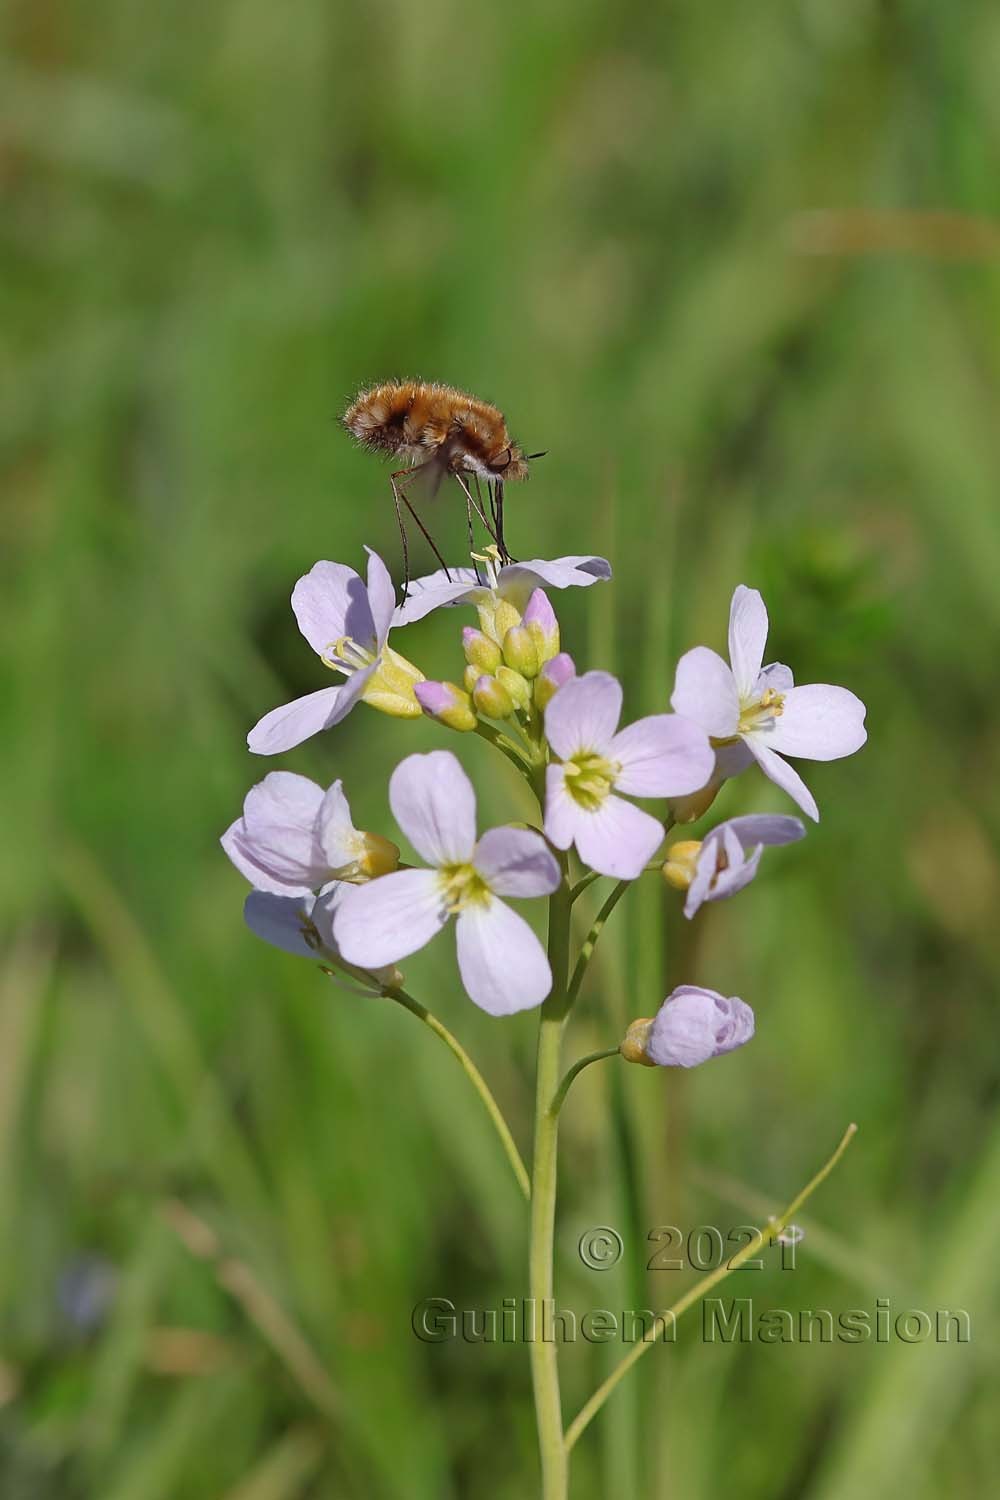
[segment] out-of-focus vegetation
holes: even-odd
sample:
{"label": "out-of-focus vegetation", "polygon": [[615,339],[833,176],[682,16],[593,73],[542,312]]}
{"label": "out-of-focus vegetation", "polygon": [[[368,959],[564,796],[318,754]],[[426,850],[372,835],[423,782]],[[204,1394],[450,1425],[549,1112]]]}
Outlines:
{"label": "out-of-focus vegetation", "polygon": [[[569,650],[624,675],[632,713],[664,708],[677,652],[698,641],[721,646],[732,585],[756,583],[771,606],[773,654],[808,680],[845,682],[869,703],[870,746],[849,763],[806,768],[824,815],[803,846],[770,854],[755,887],[685,928],[673,896],[636,891],[619,915],[572,1024],[571,1051],[606,1045],[682,978],[745,996],[758,1010],[753,1047],[687,1076],[593,1068],[565,1111],[559,1271],[562,1302],[578,1309],[668,1305],[686,1277],[643,1271],[651,1226],[735,1225],[786,1200],[856,1118],[858,1142],[810,1209],[796,1272],[742,1271],[727,1289],[764,1307],[967,1307],[972,1344],[706,1345],[695,1314],[615,1399],[575,1452],[575,1496],[978,1496],[993,1473],[1000,1178],[997,1050],[1000,562],[1000,175],[1000,13],[994,5],[832,0],[730,5],[355,3],[137,5],[14,0],[4,10],[0,106],[2,401],[0,1168],[0,1490],[6,1500],[291,1500],[295,1497],[519,1498],[534,1492],[535,1456],[526,1353],[509,1345],[421,1344],[409,1330],[412,1304],[432,1294],[478,1309],[524,1293],[524,1208],[464,1077],[429,1034],[392,1005],[339,994],[305,964],[263,947],[241,925],[242,884],[215,842],[266,765],[245,752],[244,732],[265,708],[321,684],[286,603],[292,582],[320,556],[358,563],[366,541],[400,562],[385,473],[340,433],[334,419],[359,383],[394,373],[449,380],[499,402],[526,445],[549,452],[509,504],[509,541],[521,557],[597,551],[613,558],[616,584],[557,598]],[[534,1017],[492,1022],[464,999],[446,941],[406,967],[412,988],[460,1032],[528,1143]],[[384,787],[399,756],[443,742],[433,725],[400,725],[365,710],[280,764],[347,785],[360,826],[390,828]],[[416,627],[406,646],[434,675],[458,673],[455,614]],[[578,1342],[562,1361],[570,1415],[617,1351]],[[618,1225],[627,1253],[615,1273],[586,1272],[575,1253],[582,1229]],[[509,789],[480,742],[456,747],[479,784],[484,815],[510,815]],[[752,775],[727,789],[717,813],[781,806],[777,792]],[[462,510],[439,501],[436,528],[459,554]]]}

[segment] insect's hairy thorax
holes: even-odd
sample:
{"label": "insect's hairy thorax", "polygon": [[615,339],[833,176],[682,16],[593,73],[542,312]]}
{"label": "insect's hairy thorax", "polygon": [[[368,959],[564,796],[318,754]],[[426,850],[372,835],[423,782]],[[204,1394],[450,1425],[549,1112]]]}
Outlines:
{"label": "insect's hairy thorax", "polygon": [[503,414],[493,406],[448,386],[419,382],[399,382],[380,385],[360,393],[343,418],[346,427],[364,446],[407,457],[414,462],[436,457],[449,469],[465,469],[482,473],[503,472],[506,478],[519,478],[520,453],[512,443]]}

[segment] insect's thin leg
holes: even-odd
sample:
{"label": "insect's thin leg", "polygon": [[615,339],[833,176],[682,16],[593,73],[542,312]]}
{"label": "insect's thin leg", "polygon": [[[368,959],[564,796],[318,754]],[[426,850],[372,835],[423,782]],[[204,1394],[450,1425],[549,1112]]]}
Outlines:
{"label": "insect's thin leg", "polygon": [[511,563],[513,559],[506,545],[504,534],[504,486],[502,480],[498,479],[492,485],[493,512],[496,524],[496,541],[502,564]]}
{"label": "insect's thin leg", "polygon": [[466,500],[467,522],[467,532],[470,557],[472,561],[477,583],[483,583],[479,570],[479,563],[475,551],[475,541],[472,508],[470,499],[467,495]]}
{"label": "insect's thin leg", "polygon": [[408,484],[416,474],[430,465],[426,463],[394,472],[391,477],[394,496],[404,505],[418,527],[444,571],[447,579],[452,582],[452,577],[447,565],[431,536],[404,491],[404,486]]}
{"label": "insect's thin leg", "polygon": [[392,476],[394,494],[399,498],[415,522],[444,571],[447,579],[452,582],[452,577],[447,565],[430,534],[406,495],[403,488],[420,470],[429,465],[423,464],[408,469],[397,471]]}
{"label": "insect's thin leg", "polygon": [[391,482],[397,525],[400,533],[403,556],[403,578],[402,603],[406,603],[410,578],[409,569],[408,542],[400,507],[400,495],[393,475]]}
{"label": "insect's thin leg", "polygon": [[497,543],[497,536],[495,530],[490,524],[483,510],[474,498],[466,483],[459,472],[455,471],[454,476],[460,485],[466,497],[468,507],[475,510],[492,540]]}
{"label": "insect's thin leg", "polygon": [[[480,512],[483,506],[483,497],[478,473],[473,473],[473,482]],[[474,551],[474,544],[471,506],[467,498],[467,510],[469,525],[470,552]],[[473,555],[474,566],[476,571],[477,581],[481,581],[478,562]]]}

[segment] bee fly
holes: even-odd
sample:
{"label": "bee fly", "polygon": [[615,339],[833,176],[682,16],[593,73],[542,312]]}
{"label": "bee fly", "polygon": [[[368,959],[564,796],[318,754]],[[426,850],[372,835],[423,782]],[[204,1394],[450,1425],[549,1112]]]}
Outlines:
{"label": "bee fly", "polygon": [[[471,550],[474,546],[473,513],[479,518],[494,543],[502,563],[512,561],[504,539],[504,484],[528,478],[528,464],[542,453],[526,455],[511,438],[502,412],[492,405],[444,384],[394,380],[360,391],[344,415],[342,424],[364,447],[399,460],[402,466],[391,473],[390,480],[403,551],[404,599],[409,579],[408,543],[403,508],[413,519],[447,574],[447,565],[406,493],[418,475],[434,494],[445,477],[453,477],[464,492]],[[481,482],[486,486],[487,499],[484,505]]]}

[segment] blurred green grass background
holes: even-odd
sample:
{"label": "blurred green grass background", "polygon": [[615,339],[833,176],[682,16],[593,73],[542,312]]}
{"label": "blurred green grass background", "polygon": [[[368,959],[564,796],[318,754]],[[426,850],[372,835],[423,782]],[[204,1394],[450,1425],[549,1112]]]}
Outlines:
{"label": "blurred green grass background", "polygon": [[[0,1491],[6,1500],[291,1500],[295,1497],[524,1497],[536,1488],[526,1351],[413,1338],[409,1310],[430,1294],[481,1308],[524,1293],[524,1209],[464,1078],[427,1033],[393,1007],[338,994],[305,965],[256,943],[239,918],[244,889],[215,842],[264,766],[243,748],[246,728],[271,705],[321,684],[286,603],[294,579],[321,556],[358,564],[366,541],[400,563],[385,476],[334,423],[358,384],[393,374],[450,380],[502,405],[518,438],[549,453],[509,504],[509,540],[518,556],[605,552],[617,582],[558,600],[568,649],[624,676],[632,715],[664,707],[677,653],[700,640],[720,647],[733,584],[761,586],[772,612],[771,653],[807,680],[845,682],[869,703],[870,746],[846,764],[806,768],[825,817],[803,846],[765,859],[764,879],[687,930],[662,892],[632,894],[573,1019],[571,1052],[605,1044],[682,978],[744,995],[758,1010],[754,1046],[687,1077],[593,1069],[565,1112],[558,1276],[563,1303],[578,1308],[668,1305],[686,1278],[643,1271],[652,1225],[735,1225],[788,1199],[855,1118],[859,1140],[810,1210],[795,1272],[746,1272],[726,1289],[768,1307],[967,1307],[971,1345],[705,1345],[695,1315],[612,1402],[575,1452],[574,1495],[844,1499],[874,1492],[978,1497],[994,1472],[1000,1141],[996,1022],[1000,734],[995,708],[1000,607],[1000,260],[1000,14],[992,4],[828,0],[736,5],[458,4],[180,3],[158,13],[116,0],[8,0],[0,77],[3,441],[0,843]],[[463,1036],[528,1144],[534,1018],[491,1023],[463,998],[444,942],[407,967],[412,989]],[[389,828],[385,779],[400,755],[442,738],[364,711],[280,763],[324,780],[343,775],[360,826]],[[456,615],[431,619],[405,642],[430,673],[457,675]],[[586,1272],[574,1252],[582,1229],[618,1225],[627,1254],[615,1273]],[[461,747],[487,817],[509,816],[509,785],[479,744]],[[616,1352],[578,1342],[562,1360],[570,1415]],[[717,803],[722,814],[781,805],[760,778],[746,776]],[[442,505],[438,527],[458,555],[462,513]]]}

